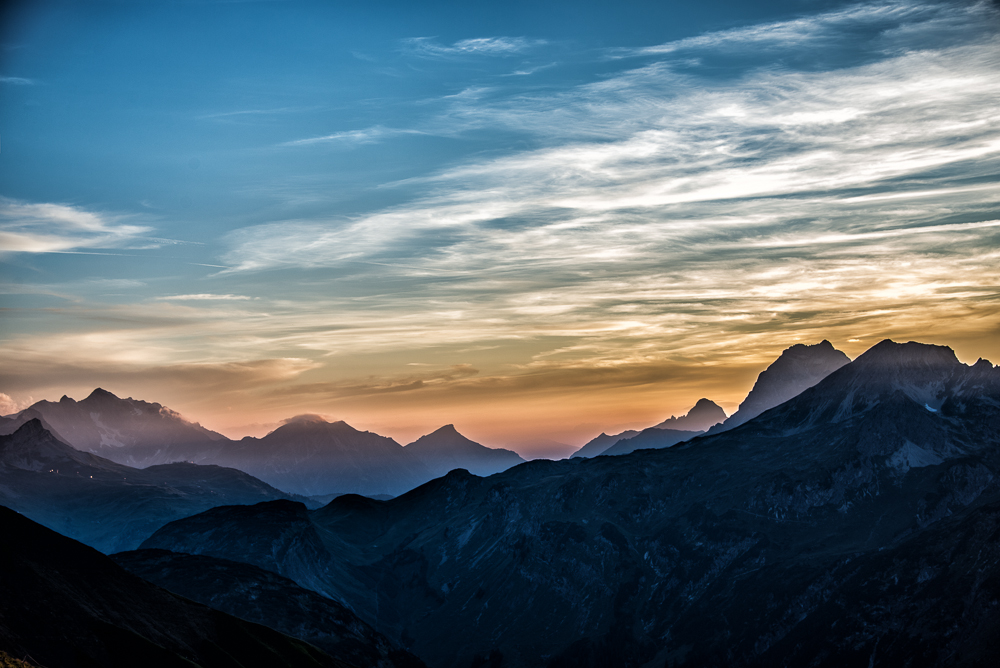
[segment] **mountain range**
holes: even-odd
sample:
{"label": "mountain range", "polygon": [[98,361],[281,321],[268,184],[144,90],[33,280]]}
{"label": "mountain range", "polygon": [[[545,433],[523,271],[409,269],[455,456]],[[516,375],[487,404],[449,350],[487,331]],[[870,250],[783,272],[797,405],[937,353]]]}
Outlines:
{"label": "mountain range", "polygon": [[262,438],[247,437],[235,442],[186,419],[159,404],[117,397],[99,387],[79,403],[65,396],[58,402],[40,401],[17,414],[0,419],[0,434],[10,434],[30,420],[37,420],[58,439],[79,450],[96,454],[118,463],[140,468],[176,462],[211,464],[242,470],[282,490],[305,496],[356,493],[371,495],[396,495],[409,490],[454,468],[464,468],[486,476],[525,461],[513,451],[485,447],[459,434],[450,424],[404,447],[391,438],[356,429],[341,420],[331,423],[316,415],[298,415]]}
{"label": "mountain range", "polygon": [[363,619],[437,668],[477,665],[529,666],[754,665],[986,665],[993,653],[988,639],[1000,631],[1000,386],[1000,370],[983,360],[967,367],[945,347],[884,341],[791,399],[728,431],[696,437],[667,449],[643,450],[620,456],[529,462],[484,479],[459,469],[387,502],[343,495],[317,511],[287,500],[246,507],[222,507],[168,524],[151,536],[142,547],[246,561],[348,605]]}
{"label": "mountain range", "polygon": [[680,417],[672,416],[659,424],[641,431],[629,430],[613,435],[603,433],[591,440],[574,453],[571,458],[626,454],[638,449],[658,448],[669,447],[699,434],[720,423],[726,419],[726,415],[722,408],[710,400],[703,398],[698,401],[687,414]]}
{"label": "mountain range", "polygon": [[54,530],[104,552],[132,549],[166,522],[224,504],[248,504],[284,498],[308,501],[303,497],[289,495],[241,471],[212,465],[203,466],[186,463],[166,464],[137,469],[70,447],[46,430],[37,418],[24,423],[12,434],[0,436],[0,503],[20,512]]}

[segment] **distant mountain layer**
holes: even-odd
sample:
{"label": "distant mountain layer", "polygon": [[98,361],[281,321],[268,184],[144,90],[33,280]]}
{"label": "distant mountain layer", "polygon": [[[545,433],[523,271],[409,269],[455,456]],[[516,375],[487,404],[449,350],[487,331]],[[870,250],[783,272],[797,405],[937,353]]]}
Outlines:
{"label": "distant mountain layer", "polygon": [[720,425],[710,429],[711,434],[734,428],[754,418],[769,409],[779,405],[815,385],[828,375],[850,362],[846,354],[834,348],[829,341],[825,340],[815,345],[797,344],[783,351],[779,358],[760,374],[752,389],[737,411]]}
{"label": "distant mountain layer", "polygon": [[162,550],[139,550],[111,555],[113,561],[128,571],[170,591],[236,617],[267,626],[288,635],[310,643],[330,654],[356,665],[374,668],[418,668],[424,664],[413,655],[397,647],[361,620],[342,604],[299,586],[289,579],[245,563],[198,555],[180,554]]}
{"label": "distant mountain layer", "polygon": [[704,433],[700,431],[686,431],[657,428],[647,428],[631,438],[620,440],[602,452],[600,456],[608,456],[629,454],[637,450],[668,448]]}
{"label": "distant mountain layer", "polygon": [[[79,402],[65,396],[58,402],[40,401],[16,415],[10,423],[0,425],[0,433],[9,434],[31,419],[40,419],[44,425],[58,437],[78,449],[106,456],[118,454],[117,461],[131,448],[142,446],[143,450],[192,443],[201,443],[224,440],[223,436],[184,419],[177,413],[158,404],[132,399],[122,399],[98,387],[85,399]],[[122,461],[135,465],[138,461]]]}
{"label": "distant mountain layer", "polygon": [[465,469],[476,475],[485,476],[500,472],[525,461],[516,453],[509,450],[488,448],[463,436],[451,425],[447,425],[405,446],[406,451],[416,455],[430,470],[433,477],[438,477],[456,469]]}
{"label": "distant mountain layer", "polygon": [[572,458],[627,454],[638,449],[656,449],[673,446],[703,432],[726,419],[725,412],[715,402],[702,398],[686,415],[679,417],[672,417],[653,427],[641,431],[631,430],[610,436],[603,433],[583,446],[571,456]]}
{"label": "distant mountain layer", "polygon": [[728,418],[722,408],[709,399],[701,398],[696,404],[686,415],[679,417],[673,417],[653,426],[658,429],[667,429],[681,431],[693,431],[697,432],[706,431],[713,426],[724,421]]}
{"label": "distant mountain layer", "polygon": [[244,504],[290,497],[284,493],[241,471],[217,466],[202,466],[185,463],[154,466],[144,469],[131,468],[73,448],[58,440],[36,420],[30,420],[12,434],[0,437],[0,502],[61,533],[105,552],[134,548],[160,526],[172,520],[224,504]]}
{"label": "distant mountain layer", "polygon": [[0,559],[0,651],[15,657],[29,657],[33,665],[102,668],[133,666],[228,668],[345,668],[349,665],[308,644],[258,624],[250,623],[177,596],[129,573],[98,552],[35,523],[5,507],[0,507],[0,521],[4,536]]}
{"label": "distant mountain layer", "polygon": [[392,439],[369,432],[360,431],[341,421],[330,423],[316,416],[298,416],[261,439],[248,437],[235,442],[191,422],[159,404],[118,397],[99,388],[79,403],[65,396],[58,402],[40,401],[13,417],[0,419],[0,434],[8,434],[35,418],[58,439],[80,450],[94,453],[116,462],[139,468],[182,461],[236,468],[288,492],[309,496],[351,493],[370,495],[398,495],[457,467],[487,475],[524,462],[515,452],[484,447],[462,436],[450,425],[424,437],[404,448]]}
{"label": "distant mountain layer", "polygon": [[616,443],[621,440],[630,438],[639,434],[639,430],[627,430],[616,434],[610,435],[602,433],[587,443],[574,453],[571,458],[592,457],[601,454]]}
{"label": "distant mountain layer", "polygon": [[346,495],[315,511],[284,500],[245,508],[219,508],[166,525],[143,545],[247,561],[349,604],[366,620],[437,668],[464,668],[491,660],[504,666],[785,665],[988,665],[1000,624],[1000,454],[1000,369],[985,361],[966,367],[947,348],[886,341],[825,377],[810,389],[732,430],[658,450],[643,450],[617,457],[529,462],[484,480],[459,470],[387,502]]}

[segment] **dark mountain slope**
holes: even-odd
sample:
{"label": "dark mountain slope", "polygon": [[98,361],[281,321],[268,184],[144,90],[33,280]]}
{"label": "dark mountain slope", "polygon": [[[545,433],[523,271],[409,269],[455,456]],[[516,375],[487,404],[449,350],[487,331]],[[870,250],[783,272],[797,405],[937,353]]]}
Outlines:
{"label": "dark mountain slope", "polygon": [[128,571],[166,589],[228,614],[273,628],[283,633],[310,643],[329,653],[359,666],[375,668],[417,668],[424,665],[416,657],[396,647],[341,604],[297,585],[293,582],[272,572],[244,563],[198,555],[180,554],[162,550],[139,550],[111,555],[111,559]]}
{"label": "dark mountain slope", "polygon": [[13,434],[0,437],[0,501],[52,529],[106,552],[133,548],[166,522],[224,504],[244,504],[289,497],[282,492],[240,471],[216,466],[202,466],[182,463],[134,469],[73,448],[58,440],[35,419],[24,424]]}
{"label": "dark mountain slope", "polygon": [[435,478],[455,469],[465,469],[476,475],[485,476],[500,472],[525,461],[516,453],[510,450],[489,448],[473,441],[460,434],[452,425],[447,425],[405,446],[406,451],[417,456],[427,467]]}
{"label": "dark mountain slope", "polygon": [[226,668],[331,667],[348,665],[301,641],[283,635],[267,627],[246,622],[172,594],[124,571],[104,555],[35,523],[4,507],[0,507],[0,521],[5,531],[0,548],[0,650],[16,657],[27,656],[44,666],[125,668],[135,666],[192,668],[196,666]]}
{"label": "dark mountain slope", "polygon": [[[267,567],[343,600],[381,631],[403,642],[433,667],[462,667],[491,655],[505,666],[798,665],[804,656],[824,665],[867,665],[873,655],[943,665],[977,665],[983,642],[974,629],[996,629],[998,561],[975,560],[994,530],[1000,499],[1000,371],[987,362],[961,365],[948,348],[883,342],[802,394],[731,431],[660,450],[645,450],[618,457],[530,462],[485,479],[457,471],[384,503],[346,495],[307,515],[300,531],[311,529],[329,552],[295,562],[309,573],[287,574],[276,558]],[[210,522],[203,516],[171,523],[152,536],[145,546],[198,551],[240,560],[254,530],[253,509],[215,510]],[[941,554],[978,569],[977,574],[929,562]],[[292,541],[268,543],[268,551],[291,560]],[[923,635],[908,646],[909,624]],[[927,654],[934,647],[957,653]],[[838,610],[846,621],[830,624]]]}
{"label": "dark mountain slope", "polygon": [[806,389],[815,385],[829,374],[850,362],[846,354],[834,348],[829,341],[812,345],[796,344],[782,352],[778,359],[760,374],[751,391],[735,413],[723,422],[722,426],[716,426],[708,431],[715,433],[734,428],[754,418],[764,412],[796,396]]}

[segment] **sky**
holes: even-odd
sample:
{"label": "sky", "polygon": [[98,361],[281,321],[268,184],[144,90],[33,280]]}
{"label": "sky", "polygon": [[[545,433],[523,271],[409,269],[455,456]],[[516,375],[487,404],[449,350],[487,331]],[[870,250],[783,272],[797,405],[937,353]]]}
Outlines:
{"label": "sky", "polygon": [[949,345],[966,362],[1000,360],[1000,6],[991,2],[844,2],[811,0],[667,2],[177,2],[7,2],[0,18],[0,413],[11,413],[40,399],[83,398],[95,387],[168,406],[228,436],[262,435],[293,414],[316,413],[408,442],[448,422],[476,441],[538,455],[580,445],[599,433],[651,426],[707,397],[732,414],[760,371],[790,345],[828,340],[853,358],[885,337]]}

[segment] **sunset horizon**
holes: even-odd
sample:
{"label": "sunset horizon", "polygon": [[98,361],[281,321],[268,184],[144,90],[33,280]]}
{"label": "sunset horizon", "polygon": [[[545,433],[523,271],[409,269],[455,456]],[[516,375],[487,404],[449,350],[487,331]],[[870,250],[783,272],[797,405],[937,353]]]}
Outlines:
{"label": "sunset horizon", "polygon": [[828,340],[852,359],[882,339],[950,345],[963,362],[1000,358],[1000,122],[995,111],[1000,90],[997,6],[981,2],[713,2],[696,7],[514,3],[504,10],[483,5],[375,3],[365,10],[339,3],[12,3],[4,12],[0,82],[0,259],[1,267],[0,414],[11,414],[41,399],[82,398],[95,388],[164,405],[228,437],[261,436],[295,414],[314,413],[406,442],[448,423],[477,442],[530,454],[555,444],[578,447],[600,433],[649,427],[707,397],[732,414],[762,370],[791,345]]}

